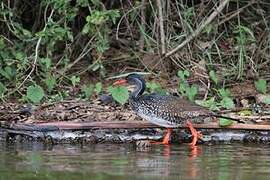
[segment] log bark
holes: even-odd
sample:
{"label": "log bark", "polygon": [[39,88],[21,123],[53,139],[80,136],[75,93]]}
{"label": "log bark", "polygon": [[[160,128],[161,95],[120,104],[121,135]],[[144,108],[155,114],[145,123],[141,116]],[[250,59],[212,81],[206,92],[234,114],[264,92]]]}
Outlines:
{"label": "log bark", "polygon": [[[107,121],[99,122],[63,122],[59,121],[57,122],[39,123],[28,125],[30,124],[14,124],[9,127],[12,129],[16,129],[16,130],[20,129],[27,130],[27,129],[32,131],[36,129],[36,131],[53,131],[58,129],[61,130],[77,130],[100,129],[133,129],[156,128],[162,128],[162,127],[143,121],[115,121],[105,122]],[[221,127],[218,123],[212,122],[214,123],[200,124],[194,124],[194,128],[201,129],[215,129],[238,130],[248,130],[269,131],[270,129],[270,125],[245,124],[235,124],[225,127]],[[187,128],[187,126],[185,125],[181,125],[177,128],[180,129]]]}

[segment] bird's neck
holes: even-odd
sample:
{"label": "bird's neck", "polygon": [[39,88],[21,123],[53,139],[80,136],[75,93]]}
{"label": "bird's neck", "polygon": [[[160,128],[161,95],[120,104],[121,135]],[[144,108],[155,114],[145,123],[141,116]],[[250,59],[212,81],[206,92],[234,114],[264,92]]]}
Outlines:
{"label": "bird's neck", "polygon": [[135,82],[135,88],[131,94],[130,95],[131,98],[134,99],[135,99],[142,95],[145,90],[146,86],[145,83],[139,80],[135,80],[136,84]]}

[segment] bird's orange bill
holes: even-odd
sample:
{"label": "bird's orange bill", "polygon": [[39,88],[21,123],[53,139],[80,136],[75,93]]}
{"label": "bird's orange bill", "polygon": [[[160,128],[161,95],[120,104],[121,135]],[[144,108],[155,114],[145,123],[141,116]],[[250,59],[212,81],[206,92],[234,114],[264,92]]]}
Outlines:
{"label": "bird's orange bill", "polygon": [[124,79],[119,79],[121,80],[117,80],[117,81],[112,84],[114,85],[122,85],[126,83],[128,81]]}

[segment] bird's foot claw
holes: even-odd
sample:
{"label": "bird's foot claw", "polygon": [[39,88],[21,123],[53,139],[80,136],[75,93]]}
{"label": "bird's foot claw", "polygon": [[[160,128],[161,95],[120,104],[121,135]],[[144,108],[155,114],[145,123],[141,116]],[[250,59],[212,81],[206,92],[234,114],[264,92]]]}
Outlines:
{"label": "bird's foot claw", "polygon": [[194,133],[192,133],[193,138],[191,143],[188,144],[192,147],[196,146],[196,144],[199,138],[200,139],[204,136],[200,133],[202,132],[197,131]]}
{"label": "bird's foot claw", "polygon": [[172,129],[170,129],[168,128],[164,137],[162,141],[161,142],[155,141],[150,141],[151,144],[155,144],[158,145],[162,144],[165,145],[169,145],[170,137],[171,137]]}
{"label": "bird's foot claw", "polygon": [[201,132],[199,131],[197,131],[197,135],[198,139],[201,139],[203,136]]}
{"label": "bird's foot claw", "polygon": [[156,141],[152,140],[151,139],[150,144],[159,145],[169,145],[169,142],[163,141]]}

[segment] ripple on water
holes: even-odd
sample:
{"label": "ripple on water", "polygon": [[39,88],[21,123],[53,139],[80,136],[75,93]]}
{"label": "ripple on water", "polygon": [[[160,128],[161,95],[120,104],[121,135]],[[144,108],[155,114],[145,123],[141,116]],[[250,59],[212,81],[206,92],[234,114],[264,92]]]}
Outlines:
{"label": "ripple on water", "polygon": [[57,145],[50,147],[44,146],[40,144],[36,145],[31,144],[15,145],[0,144],[0,165],[1,179],[7,179],[11,177],[14,179],[37,177],[41,178],[46,177],[61,177],[67,179],[131,179],[140,179],[144,178],[151,179],[161,178],[172,179],[225,179],[267,179],[270,175],[270,150],[267,145],[237,144],[226,145],[198,146],[197,149],[191,149],[186,145],[158,146],[153,146],[143,151],[139,151],[132,145],[117,144],[75,145]]}

